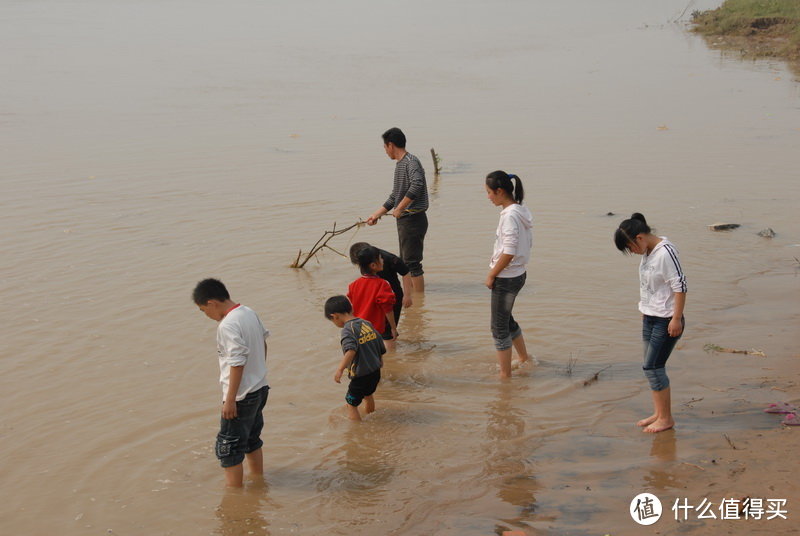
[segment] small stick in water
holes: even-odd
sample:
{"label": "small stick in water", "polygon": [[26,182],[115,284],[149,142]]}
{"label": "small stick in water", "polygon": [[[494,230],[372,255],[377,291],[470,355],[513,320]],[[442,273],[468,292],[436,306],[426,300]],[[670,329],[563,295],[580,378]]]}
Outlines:
{"label": "small stick in water", "polygon": [[611,365],[609,365],[598,371],[593,375],[588,378],[583,382],[583,386],[587,386],[597,381],[598,381],[600,373],[611,367]]}

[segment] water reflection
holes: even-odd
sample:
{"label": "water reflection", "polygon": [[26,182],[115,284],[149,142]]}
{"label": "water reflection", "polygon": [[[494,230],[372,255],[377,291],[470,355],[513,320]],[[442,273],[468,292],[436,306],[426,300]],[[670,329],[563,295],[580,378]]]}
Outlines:
{"label": "water reflection", "polygon": [[435,346],[428,341],[428,331],[429,321],[427,317],[427,311],[425,307],[425,294],[422,294],[414,292],[412,296],[413,303],[411,307],[403,309],[398,327],[399,334],[398,345],[398,353],[407,354],[411,357],[412,356],[417,360],[426,357]]}
{"label": "water reflection", "polygon": [[651,447],[650,454],[654,461],[654,465],[643,478],[644,484],[644,489],[660,491],[664,491],[670,488],[674,488],[678,485],[676,481],[675,461],[677,458],[677,437],[674,428],[654,435]]}
{"label": "water reflection", "polygon": [[525,435],[527,412],[517,407],[515,400],[529,387],[511,382],[496,385],[497,396],[488,406],[486,428],[486,436],[489,441],[486,445],[485,476],[496,478],[497,496],[504,502],[519,508],[519,515],[514,519],[505,520],[509,522],[519,522],[530,518],[536,508],[536,499],[535,494],[539,487],[533,472],[531,458],[534,448],[529,436]]}
{"label": "water reflection", "polygon": [[269,490],[265,481],[259,480],[248,484],[244,489],[226,489],[219,505],[215,513],[219,523],[213,534],[221,536],[241,536],[245,535],[264,536],[269,536],[268,523],[264,515],[270,502],[268,495]]}
{"label": "water reflection", "polygon": [[347,423],[351,425],[344,436],[343,456],[339,461],[342,476],[344,476],[345,489],[358,492],[370,491],[370,496],[379,504],[385,492],[385,486],[391,479],[395,469],[393,463],[391,449],[387,443],[388,439],[377,427],[377,423],[368,423],[364,426],[357,423]]}
{"label": "water reflection", "polygon": [[325,507],[335,509],[362,508],[371,504],[379,507],[385,499],[386,485],[390,482],[395,471],[395,456],[386,435],[380,428],[379,423],[371,422],[376,419],[374,413],[368,421],[344,423],[347,429],[343,435],[343,444],[326,455],[318,467],[325,474],[317,481],[316,490],[324,495],[319,500]]}

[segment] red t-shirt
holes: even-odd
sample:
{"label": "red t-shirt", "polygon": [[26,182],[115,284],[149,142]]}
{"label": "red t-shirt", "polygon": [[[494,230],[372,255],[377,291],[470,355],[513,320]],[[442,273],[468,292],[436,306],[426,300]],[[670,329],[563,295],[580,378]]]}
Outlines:
{"label": "red t-shirt", "polygon": [[347,296],[353,306],[353,315],[370,322],[379,334],[385,330],[386,324],[386,315],[391,312],[396,299],[395,295],[387,281],[375,275],[364,275],[349,284]]}

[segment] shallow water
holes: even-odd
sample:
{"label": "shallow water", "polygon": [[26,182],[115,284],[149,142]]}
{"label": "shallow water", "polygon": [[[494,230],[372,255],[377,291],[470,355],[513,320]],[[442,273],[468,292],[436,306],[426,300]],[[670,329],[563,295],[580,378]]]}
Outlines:
{"label": "shallow water", "polygon": [[[0,294],[4,303],[0,378],[5,410],[0,421],[3,531],[18,534],[494,534],[517,527],[533,534],[636,534],[626,509],[634,494],[652,488],[672,498],[684,492],[675,464],[701,456],[722,432],[773,427],[759,411],[785,385],[765,377],[797,378],[800,233],[797,148],[800,144],[800,86],[780,62],[744,62],[712,50],[677,22],[685,1],[562,2],[250,2],[7,1],[0,5],[0,68],[8,74],[0,86],[0,135],[3,247]],[[329,252],[299,272],[287,266],[333,224],[348,225],[369,215],[388,195],[393,167],[382,151],[380,132],[399,125],[428,171],[432,200],[425,262],[428,291],[403,317],[398,353],[387,358],[376,414],[359,426],[342,420],[343,387],[331,381],[337,358],[337,331],[321,315],[322,302],[358,275],[347,261]],[[257,310],[271,331],[266,441],[267,487],[225,494],[213,452],[219,394],[213,325],[188,299],[195,281],[210,276],[222,277],[236,298]],[[678,430],[653,438],[631,426],[650,406],[639,360],[636,262],[617,254],[609,237],[619,221],[637,210],[679,246],[690,285],[687,332],[670,362]],[[498,384],[488,326],[488,291],[482,287],[498,214],[483,192],[482,177],[498,167],[521,175],[535,220],[535,242],[528,282],[514,311],[540,364],[506,384]],[[395,226],[386,220],[336,241],[338,250],[357,238],[396,251]],[[706,343],[765,350],[768,359],[704,353]],[[705,226],[720,220],[743,224],[736,232],[712,233]],[[431,174],[430,147],[443,157],[444,172],[437,181]],[[778,232],[771,241],[755,235],[765,226]],[[601,369],[598,382],[582,383]]]}

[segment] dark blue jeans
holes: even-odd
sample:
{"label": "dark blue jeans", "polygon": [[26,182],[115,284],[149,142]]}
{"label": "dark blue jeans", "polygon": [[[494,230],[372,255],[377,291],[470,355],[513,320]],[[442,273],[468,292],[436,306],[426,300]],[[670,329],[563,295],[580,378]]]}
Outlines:
{"label": "dark blue jeans", "polygon": [[512,347],[512,340],[521,335],[521,328],[513,317],[512,312],[516,296],[523,287],[526,279],[526,272],[519,276],[510,278],[495,278],[491,296],[491,329],[496,350],[504,350]]}
{"label": "dark blue jeans", "polygon": [[[653,391],[660,391],[669,387],[669,380],[665,371],[665,365],[673,349],[683,333],[677,337],[670,337],[667,330],[672,317],[666,318],[643,315],[642,334],[644,346],[644,362],[643,369]],[[685,319],[681,318],[682,324],[685,326]]]}

